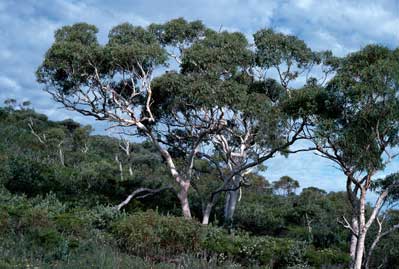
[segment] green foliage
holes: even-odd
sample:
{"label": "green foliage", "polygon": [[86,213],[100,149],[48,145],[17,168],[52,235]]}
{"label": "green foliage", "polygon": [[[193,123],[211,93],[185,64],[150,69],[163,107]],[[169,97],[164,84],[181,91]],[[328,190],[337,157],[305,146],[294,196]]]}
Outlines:
{"label": "green foliage", "polygon": [[257,235],[272,235],[274,236],[283,234],[286,226],[286,216],[292,206],[286,199],[268,194],[257,198],[244,196],[243,201],[239,204],[234,218],[236,223],[237,227]]}
{"label": "green foliage", "polygon": [[387,198],[388,203],[392,204],[399,200],[399,173],[388,174],[385,178],[378,179],[373,182],[372,187],[375,192],[380,193],[383,191],[387,190],[389,191],[389,195],[388,200]]}
{"label": "green foliage", "polygon": [[[158,187],[163,178],[168,180],[162,160],[148,143],[138,144],[131,143],[131,148],[134,153],[129,160],[124,153],[119,150],[119,140],[104,136],[90,136],[91,126],[83,126],[70,120],[59,122],[49,121],[45,116],[32,111],[20,110],[4,111],[4,116],[0,121],[2,142],[0,146],[1,169],[0,181],[7,189],[15,193],[23,193],[29,196],[44,195],[50,192],[56,193],[59,199],[67,200],[71,203],[93,205],[100,203],[116,203],[121,201],[133,190],[140,186]],[[123,172],[125,180],[121,181],[120,172],[114,156],[118,155],[125,168]],[[43,145],[31,132],[28,126],[31,122],[36,133],[44,139],[45,136],[47,144]],[[165,196],[165,207],[171,207],[176,201],[169,196]],[[59,159],[59,152],[61,148],[65,160],[63,166]],[[149,197],[147,206],[155,208],[152,201]],[[130,163],[133,173],[131,177],[127,169]],[[62,133],[62,136],[51,135]],[[60,148],[59,141],[63,142]]]}
{"label": "green foliage", "polygon": [[114,71],[121,72],[128,72],[129,68],[133,67],[139,69],[138,64],[145,70],[157,65],[165,63],[166,59],[166,55],[157,40],[155,35],[150,31],[141,27],[134,26],[128,23],[124,23],[112,28],[109,34],[109,41],[105,48],[106,59],[108,62],[110,70],[106,70],[106,72]]}
{"label": "green foliage", "polygon": [[84,23],[78,23],[71,26],[65,26],[55,32],[55,41],[52,47],[47,51],[45,60],[42,65],[38,68],[37,75],[39,82],[52,81],[57,89],[65,93],[71,92],[76,87],[88,85],[87,81],[90,76],[94,74],[93,63],[100,61],[101,53],[101,48],[97,40],[96,35],[98,31],[95,26]]}
{"label": "green foliage", "polygon": [[311,250],[305,242],[288,239],[280,239],[264,236],[251,236],[246,233],[229,234],[222,229],[210,226],[205,226],[173,216],[161,216],[151,210],[134,214],[126,218],[121,219],[112,225],[112,233],[116,236],[119,246],[124,250],[135,255],[144,255],[158,259],[165,255],[171,258],[175,257],[182,253],[204,253],[217,256],[220,263],[226,260],[232,260],[244,266],[270,266],[270,268],[283,268],[308,264],[307,256],[311,265],[344,265],[347,261],[347,257],[341,252],[327,249],[320,252],[323,256],[318,259],[313,256],[319,251]]}
{"label": "green foliage", "polygon": [[193,221],[188,221],[179,217],[160,217],[157,213],[150,211],[140,213],[136,213],[114,224],[112,231],[118,239],[122,248],[136,255],[148,255],[150,256],[165,252],[164,255],[171,256],[183,253],[194,253],[199,252],[201,245],[201,238],[202,230],[201,225]]}
{"label": "green foliage", "polygon": [[322,267],[328,264],[335,265],[342,265],[339,267],[334,267],[337,268],[343,268],[344,265],[349,263],[350,259],[348,254],[339,250],[331,249],[326,248],[328,249],[317,250],[313,249],[309,249],[305,254],[306,258],[310,265],[315,267],[316,268],[324,268]]}
{"label": "green foliage", "polygon": [[267,67],[277,66],[281,64],[286,63],[289,65],[296,64],[300,67],[310,63],[313,59],[313,55],[311,51],[303,41],[294,36],[277,33],[270,29],[261,30],[254,34],[254,38],[257,49],[257,61],[260,66],[269,66]]}
{"label": "green foliage", "polygon": [[290,265],[295,265],[304,264],[307,262],[302,258],[306,249],[306,245],[302,243],[286,239],[277,239],[270,237],[252,237],[247,234],[243,234],[229,235],[222,231],[217,230],[213,231],[211,230],[207,236],[205,243],[204,241],[205,248],[209,251],[221,254],[227,257],[233,258],[245,265],[267,265],[273,268],[283,268]]}
{"label": "green foliage", "polygon": [[[321,60],[317,53],[312,52],[310,48],[301,40],[294,36],[277,33],[270,29],[262,29],[253,34],[256,48],[255,55],[256,64],[261,68],[266,69],[275,68],[278,74],[279,74],[282,86],[287,89],[290,82],[298,78],[300,74],[314,64],[319,64]],[[332,57],[328,57],[329,60]]]}
{"label": "green foliage", "polygon": [[287,176],[283,176],[277,181],[273,182],[273,189],[278,192],[282,190],[282,194],[289,195],[294,194],[297,188],[301,187],[300,186],[298,181],[291,178],[292,177]]}
{"label": "green foliage", "polygon": [[[144,27],[123,23],[111,29],[106,44],[100,44],[97,39],[98,28],[82,22],[55,31],[55,40],[37,71],[37,78],[56,101],[68,108],[96,118],[136,128],[134,134],[152,138],[169,152],[185,180],[191,180],[190,199],[195,216],[200,216],[208,197],[219,185],[218,178],[224,180],[214,166],[222,165],[221,173],[260,158],[262,154],[271,157],[278,153],[285,155],[294,140],[305,135],[316,144],[317,151],[339,164],[349,178],[354,175],[373,175],[385,167],[384,153],[399,146],[399,51],[373,44],[342,58],[336,58],[330,51],[315,53],[301,40],[294,36],[277,33],[270,29],[262,29],[255,33],[253,48],[242,33],[210,30],[200,21],[189,22],[181,17],[162,24],[154,24]],[[286,176],[273,183],[273,188],[284,195],[274,195],[263,178],[253,174],[246,178],[252,185],[245,189],[234,220],[237,230],[228,231],[213,226],[205,227],[177,216],[177,198],[173,190],[160,197],[148,197],[131,202],[122,214],[111,206],[119,203],[138,187],[160,188],[171,179],[156,148],[148,142],[133,144],[128,155],[120,150],[120,140],[104,136],[91,136],[91,126],[83,126],[71,120],[54,122],[30,109],[30,102],[20,103],[11,97],[0,110],[0,233],[3,239],[0,245],[1,267],[125,268],[204,267],[231,266],[279,268],[346,267],[349,233],[336,223],[336,218],[353,213],[343,193],[328,193],[316,188],[306,188],[297,196],[298,181]],[[397,185],[398,177],[396,173],[379,180],[365,178],[365,191],[370,187],[378,192],[390,189],[389,203],[398,199]],[[377,254],[388,253],[385,259],[373,258],[372,264],[397,264],[395,245],[397,234],[393,233],[383,239],[384,244],[376,249]],[[314,65],[320,66],[322,74],[333,74],[324,85],[311,76],[302,88],[293,90],[289,84]],[[233,158],[234,167],[229,167],[229,159],[244,143],[247,148],[243,160]],[[230,149],[223,149],[215,141],[215,135],[224,135]],[[388,211],[387,223],[397,223],[397,211]],[[220,216],[220,201],[212,215],[217,222]],[[192,164],[188,156],[194,156],[194,177],[187,168]],[[178,65],[173,71],[168,70],[171,60],[177,60]],[[203,147],[213,152],[209,158],[200,152]],[[276,72],[279,81],[267,76],[268,71]],[[157,212],[145,210],[156,208]]]}
{"label": "green foliage", "polygon": [[236,73],[238,67],[244,68],[250,66],[252,59],[252,54],[248,47],[248,42],[243,34],[236,32],[237,33],[221,32],[219,33],[211,31],[206,34],[205,38],[194,43],[190,48],[186,50],[182,62],[182,74],[195,73],[206,74],[207,78],[219,78],[219,76],[227,76]]}
{"label": "green foliage", "polygon": [[162,25],[160,24],[152,24],[149,26],[149,30],[154,33],[157,37],[161,44],[169,46],[174,46],[178,47],[182,50],[191,43],[195,41],[199,38],[204,36],[206,29],[201,21],[196,21],[188,22],[183,18],[177,18],[169,21]]}
{"label": "green foliage", "polygon": [[397,95],[397,88],[399,84],[399,61],[394,52],[385,47],[370,45],[359,51],[351,54],[342,61],[337,70],[337,74],[329,83],[327,90],[327,96],[339,105],[340,112],[335,114],[334,118],[319,117],[317,134],[321,141],[328,139],[335,145],[345,165],[354,169],[359,172],[380,170],[384,167],[382,155],[385,147],[395,147],[399,142],[399,131],[398,127],[399,115],[399,101]]}

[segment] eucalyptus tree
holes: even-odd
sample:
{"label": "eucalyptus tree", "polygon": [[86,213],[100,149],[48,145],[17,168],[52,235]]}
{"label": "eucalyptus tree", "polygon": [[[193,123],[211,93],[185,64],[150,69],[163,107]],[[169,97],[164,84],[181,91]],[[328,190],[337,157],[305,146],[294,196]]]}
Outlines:
{"label": "eucalyptus tree", "polygon": [[300,187],[299,182],[288,176],[283,176],[277,181],[273,182],[273,189],[278,193],[288,196],[294,194],[297,188],[298,189]]}
{"label": "eucalyptus tree", "polygon": [[[162,25],[151,25],[145,28],[124,23],[115,27],[110,31],[107,44],[103,45],[98,42],[96,34],[98,30],[95,26],[82,23],[63,27],[55,32],[55,42],[47,52],[44,60],[37,72],[38,82],[45,84],[45,90],[51,94],[54,100],[63,104],[65,108],[99,120],[111,122],[112,126],[127,127],[131,134],[146,137],[152,142],[164,159],[175,182],[174,187],[181,204],[183,215],[187,218],[191,218],[188,196],[196,154],[210,134],[217,132],[225,126],[223,107],[238,100],[242,92],[235,82],[230,80],[239,65],[245,64],[251,58],[245,37],[239,33],[216,32],[205,28],[200,21],[190,22],[178,18]],[[174,59],[179,66],[176,71],[166,70]],[[209,48],[208,54],[203,54],[203,48]],[[158,77],[154,81],[155,73]]]}
{"label": "eucalyptus tree", "polygon": [[[196,42],[190,47],[181,50],[183,56],[180,61],[180,72],[170,72],[161,76],[154,81],[154,88],[160,94],[154,99],[157,109],[154,113],[163,115],[162,120],[164,125],[168,127],[169,139],[163,142],[174,149],[174,154],[183,156],[195,146],[195,157],[201,158],[212,156],[208,161],[212,161],[216,153],[211,141],[218,137],[230,122],[233,111],[238,111],[241,104],[248,101],[248,85],[242,81],[246,75],[245,71],[249,68],[253,60],[253,54],[244,35],[240,33],[216,32],[209,29],[204,37]],[[212,132],[207,132],[203,145],[196,145],[192,143],[192,137],[203,125],[208,126],[216,121],[220,122],[220,126]],[[208,205],[203,207],[203,223],[207,225],[212,207]],[[192,167],[196,173],[190,175],[200,180],[195,169],[195,162],[191,162]]]}
{"label": "eucalyptus tree", "polygon": [[269,29],[261,29],[254,34],[254,44],[252,49],[254,53],[253,62],[249,68],[241,68],[239,79],[240,83],[246,87],[246,96],[228,110],[226,114],[227,126],[218,133],[212,137],[212,141],[217,154],[203,156],[209,158],[214,157],[211,163],[215,165],[223,179],[221,187],[213,192],[207,204],[204,214],[204,222],[208,221],[206,217],[219,197],[222,191],[226,191],[226,197],[224,214],[226,223],[232,222],[242,185],[247,185],[246,175],[250,173],[252,169],[261,167],[259,165],[274,157],[278,153],[287,154],[291,145],[304,138],[302,133],[307,123],[307,116],[294,118],[285,112],[281,104],[290,98],[290,92],[302,86],[300,81],[312,78],[310,76],[317,71],[321,76],[312,80],[323,85],[325,80],[333,71],[332,59],[334,58],[330,52],[313,52],[304,41],[294,36],[277,33]]}
{"label": "eucalyptus tree", "polygon": [[[370,215],[366,214],[367,194],[371,191],[377,173],[385,168],[398,154],[399,134],[399,51],[376,45],[371,45],[340,60],[334,77],[328,84],[326,88],[322,89],[310,82],[305,90],[297,92],[292,102],[292,111],[299,112],[312,111],[312,124],[305,129],[306,135],[314,144],[315,148],[320,156],[332,160],[346,176],[346,188],[348,197],[352,207],[352,215],[350,221],[344,217],[342,222],[352,233],[350,248],[351,268],[361,269],[364,264],[365,242],[367,233],[370,227],[375,221],[384,203],[398,183],[396,179],[387,184],[381,186],[378,197]],[[302,109],[298,110],[301,105]]]}

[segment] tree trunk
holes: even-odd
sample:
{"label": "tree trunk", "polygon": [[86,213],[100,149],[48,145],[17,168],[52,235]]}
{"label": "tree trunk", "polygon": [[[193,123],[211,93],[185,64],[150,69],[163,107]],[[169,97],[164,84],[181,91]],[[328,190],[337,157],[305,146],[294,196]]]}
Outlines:
{"label": "tree trunk", "polygon": [[358,232],[357,245],[356,249],[355,262],[353,268],[356,269],[361,269],[363,264],[363,258],[365,250],[365,241],[368,228],[366,225],[366,214],[365,210],[366,202],[366,194],[367,190],[363,188],[362,187],[359,202],[359,207]]}
{"label": "tree trunk", "polygon": [[190,182],[188,181],[181,181],[180,184],[180,190],[178,194],[178,197],[180,201],[182,209],[182,213],[185,219],[190,219],[192,218],[189,204],[188,195],[188,191],[190,186]]}
{"label": "tree trunk", "polygon": [[312,220],[309,218],[307,213],[305,213],[306,223],[308,230],[308,240],[309,242],[313,242],[313,238],[312,225],[311,227]]}
{"label": "tree trunk", "polygon": [[[351,233],[350,250],[350,268],[353,268],[355,263],[356,254],[357,242],[357,235],[359,230],[358,227],[358,220],[356,216],[354,215],[352,218],[351,222],[351,226],[353,230],[352,235]],[[354,234],[355,233],[357,234]]]}
{"label": "tree trunk", "polygon": [[59,156],[61,165],[64,166],[65,166],[64,155],[62,148],[62,143],[64,142],[61,142],[58,146],[59,152]]}
{"label": "tree trunk", "polygon": [[231,183],[228,186],[229,189],[233,189],[230,191],[226,192],[226,197],[224,209],[224,222],[229,225],[232,224],[235,211],[240,195],[240,183],[243,175],[239,174],[235,176],[234,176]]}
{"label": "tree trunk", "polygon": [[123,172],[123,167],[122,163],[119,159],[117,153],[115,156],[115,160],[117,163],[119,167],[120,177],[120,179],[123,183],[124,179]]}
{"label": "tree trunk", "polygon": [[355,260],[354,269],[362,269],[363,261],[363,257],[365,250],[365,243],[366,235],[367,231],[363,228],[363,230],[359,232],[359,236],[357,242],[356,256]]}
{"label": "tree trunk", "polygon": [[239,196],[239,189],[235,190],[226,192],[226,199],[224,209],[224,218],[225,224],[230,224],[233,222],[233,218],[238,200]]}
{"label": "tree trunk", "polygon": [[[213,208],[219,199],[221,192],[220,190],[217,191],[211,194],[211,198],[208,201],[205,207],[204,209],[203,207],[203,215],[202,224],[207,225],[209,224],[209,221],[211,213],[213,209]],[[223,185],[222,188],[224,187]]]}
{"label": "tree trunk", "polygon": [[204,211],[203,214],[202,224],[204,225],[208,225],[209,223],[210,215],[214,205],[212,202],[208,202]]}
{"label": "tree trunk", "polygon": [[187,219],[192,219],[189,203],[188,196],[188,191],[190,187],[190,180],[184,179],[181,176],[176,167],[172,157],[167,150],[162,148],[156,136],[152,132],[152,131],[148,129],[141,123],[137,123],[137,127],[144,132],[145,132],[165,160],[171,174],[177,184],[179,184],[180,188],[177,196],[181,204],[182,212],[183,216]]}
{"label": "tree trunk", "polygon": [[131,176],[133,176],[133,172],[132,169],[131,164],[129,164],[129,168],[128,169],[130,177]]}

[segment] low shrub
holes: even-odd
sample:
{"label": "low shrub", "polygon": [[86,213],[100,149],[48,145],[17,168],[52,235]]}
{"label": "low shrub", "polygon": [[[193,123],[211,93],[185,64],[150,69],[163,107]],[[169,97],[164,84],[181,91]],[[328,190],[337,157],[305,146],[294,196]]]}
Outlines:
{"label": "low shrub", "polygon": [[165,217],[159,215],[153,211],[146,211],[133,214],[113,224],[112,231],[118,241],[121,248],[135,255],[160,256],[158,255],[175,256],[182,253],[195,253],[201,251],[201,238],[203,227],[199,224],[193,221],[189,221],[182,218],[169,216]]}
{"label": "low shrub", "polygon": [[207,233],[207,237],[203,243],[206,250],[212,253],[217,253],[229,258],[234,259],[245,265],[267,265],[273,268],[281,268],[285,266],[302,264],[305,263],[304,259],[304,255],[306,251],[307,245],[303,242],[286,239],[278,239],[266,236],[258,237],[251,236],[247,234],[242,234],[231,235],[221,230],[216,232],[214,231]]}
{"label": "low shrub", "polygon": [[180,217],[162,216],[153,211],[148,211],[134,214],[115,222],[112,229],[112,233],[116,237],[118,244],[123,250],[135,255],[139,255],[162,260],[166,257],[173,259],[177,256],[183,253],[194,255],[204,255],[207,257],[217,257],[218,262],[222,263],[228,260],[233,260],[245,266],[262,265],[267,265],[273,268],[282,268],[282,266],[296,265],[304,263],[304,256],[307,247],[305,243],[286,239],[277,239],[265,236],[261,237],[255,237],[245,233],[229,234],[223,229],[210,226],[206,227],[199,224],[193,221],[188,221]]}
{"label": "low shrub", "polygon": [[112,207],[100,205],[91,208],[69,207],[62,203],[52,194],[45,197],[27,198],[26,196],[12,195],[6,191],[0,191],[0,231],[2,238],[0,245],[1,268],[37,267],[42,268],[235,268],[243,267],[256,268],[307,268],[311,266],[318,268],[344,268],[348,261],[347,255],[339,250],[331,249],[319,250],[308,245],[305,241],[267,236],[254,236],[247,232],[237,231],[230,233],[226,230],[212,226],[203,226],[194,220],[190,221],[181,217],[160,215],[155,211],[139,212],[130,215],[119,212]]}
{"label": "low shrub", "polygon": [[[310,248],[305,255],[306,258],[310,265],[311,265],[317,268],[344,268],[349,264],[350,260],[350,258],[348,254],[340,250],[333,249],[329,248],[325,249],[317,250],[313,248]],[[327,267],[327,265],[330,265],[335,267]]]}

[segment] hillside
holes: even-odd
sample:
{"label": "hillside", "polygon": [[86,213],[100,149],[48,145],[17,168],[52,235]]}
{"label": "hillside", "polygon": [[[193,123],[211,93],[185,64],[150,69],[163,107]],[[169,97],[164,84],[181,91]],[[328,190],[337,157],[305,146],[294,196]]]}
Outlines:
{"label": "hillside", "polygon": [[[204,193],[214,185],[213,171],[208,171],[208,176],[197,182],[197,187],[204,192],[193,192],[190,200],[194,214],[193,221],[187,221],[180,217],[181,213],[175,193],[168,189],[142,198],[134,199],[120,211],[114,208],[131,193],[140,188],[160,189],[171,181],[167,173],[163,161],[149,143],[130,143],[130,157],[120,147],[127,142],[111,137],[90,135],[91,128],[69,120],[54,122],[30,109],[15,109],[10,106],[0,108],[0,180],[1,184],[0,201],[0,237],[0,268],[230,268],[346,268],[349,232],[336,221],[342,216],[348,214],[350,210],[345,193],[331,193],[315,188],[307,188],[298,194],[290,191],[286,193],[283,186],[270,183],[260,175],[254,174],[250,175],[250,184],[244,188],[233,223],[227,226],[223,224],[223,198],[219,200],[211,217],[211,226],[200,225],[202,207],[200,193]],[[391,248],[399,238],[395,234],[384,239],[376,251],[375,262],[381,264],[378,253],[385,252],[385,264],[396,264],[399,256],[395,248]],[[397,215],[397,211],[391,211],[391,219]]]}

